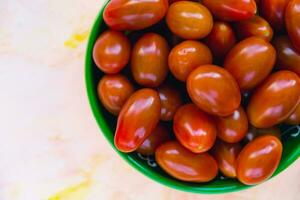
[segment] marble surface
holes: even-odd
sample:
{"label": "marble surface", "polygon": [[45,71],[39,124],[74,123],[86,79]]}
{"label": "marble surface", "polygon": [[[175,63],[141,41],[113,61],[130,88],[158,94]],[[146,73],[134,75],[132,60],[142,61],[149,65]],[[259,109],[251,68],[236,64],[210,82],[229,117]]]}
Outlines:
{"label": "marble surface", "polygon": [[300,159],[288,169],[272,180],[246,191],[222,195],[200,195],[184,193],[167,188],[150,180],[134,170],[115,153],[101,134],[93,117],[87,101],[84,80],[84,55],[88,33],[92,23],[103,2],[102,0],[0,0],[0,102],[1,139],[0,152],[0,200],[107,200],[125,200],[129,199],[140,200],[154,199],[171,200],[192,200],[196,199],[203,200],[226,199],[253,200],[278,199],[294,200],[299,199],[300,189]]}

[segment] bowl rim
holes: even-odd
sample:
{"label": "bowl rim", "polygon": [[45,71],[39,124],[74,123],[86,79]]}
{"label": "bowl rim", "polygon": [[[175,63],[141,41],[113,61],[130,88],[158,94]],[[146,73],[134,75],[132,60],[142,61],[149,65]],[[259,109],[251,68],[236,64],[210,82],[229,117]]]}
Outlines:
{"label": "bowl rim", "polygon": [[[98,108],[98,97],[94,94],[93,77],[92,69],[93,67],[93,60],[92,56],[93,52],[93,48],[96,38],[100,35],[98,34],[100,25],[103,21],[103,13],[106,6],[110,0],[105,0],[98,13],[94,22],[88,39],[86,51],[85,56],[85,82],[88,100],[94,117],[102,133],[111,146],[119,155],[123,159],[131,166],[145,176],[153,180],[154,181],[170,188],[185,192],[201,194],[221,194],[240,191],[260,185],[260,184],[252,186],[246,185],[226,186],[228,187],[212,188],[203,186],[199,187],[190,185],[187,185],[183,182],[178,182],[172,181],[163,176],[153,172],[154,171],[144,167],[138,162],[134,159],[128,154],[123,153],[117,150],[113,142],[113,135],[102,113]],[[289,157],[288,161],[280,165],[272,177],[276,176],[294,162],[295,162],[300,155],[300,143],[298,147]]]}

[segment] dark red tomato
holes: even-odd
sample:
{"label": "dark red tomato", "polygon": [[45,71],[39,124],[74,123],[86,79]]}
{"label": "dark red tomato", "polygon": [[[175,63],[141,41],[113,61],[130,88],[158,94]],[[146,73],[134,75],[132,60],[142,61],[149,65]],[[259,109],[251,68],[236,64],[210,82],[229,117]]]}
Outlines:
{"label": "dark red tomato", "polygon": [[159,97],[160,95],[161,105],[161,120],[164,121],[169,121],[173,120],[173,118],[177,110],[182,104],[182,100],[181,95],[178,89],[169,85],[164,85],[158,89]]}
{"label": "dark red tomato", "polygon": [[133,86],[125,76],[119,74],[117,75],[105,75],[100,81],[97,89],[99,98],[102,103],[107,110],[111,113],[115,115],[118,115],[122,107],[125,103],[127,99],[131,96],[134,91],[134,87]]}
{"label": "dark red tomato", "polygon": [[292,43],[295,49],[300,53],[300,0],[290,0],[286,8],[285,16],[285,20],[286,28]]}
{"label": "dark red tomato", "polygon": [[143,29],[149,27],[153,25],[162,19],[165,15],[168,9],[168,0],[111,0],[106,7],[103,14],[104,20],[109,27],[115,30],[138,30]]}
{"label": "dark red tomato", "polygon": [[237,176],[238,180],[244,184],[249,185],[253,185],[258,184],[270,178],[277,168],[281,159],[282,151],[282,145],[279,139],[273,136],[267,136],[256,137],[253,141],[249,143],[243,148],[238,157],[237,162]]}
{"label": "dark red tomato", "polygon": [[236,176],[236,162],[238,155],[242,148],[240,144],[238,143],[228,143],[220,141],[217,141],[213,149],[213,155],[217,162],[220,170],[225,176],[231,178],[235,178]]}
{"label": "dark red tomato", "polygon": [[281,139],[281,132],[279,128],[275,126],[273,127],[261,129],[250,126],[248,131],[243,141],[247,143],[253,140],[254,140],[254,138],[265,135],[271,135],[277,137],[280,141]]}
{"label": "dark red tomato", "polygon": [[216,138],[217,132],[216,126],[210,116],[209,116],[198,108],[193,104],[188,104],[179,108],[174,117],[173,128],[175,134],[180,143],[185,147],[191,151],[195,153],[200,153],[208,151],[214,144]]}
{"label": "dark red tomato", "polygon": [[167,128],[161,124],[158,124],[158,125],[153,131],[150,135],[139,147],[136,151],[144,155],[153,155],[155,154],[155,150],[162,144],[170,140],[169,132]]}
{"label": "dark red tomato", "polygon": [[273,46],[261,38],[255,37],[251,37],[242,41],[237,44],[230,50],[225,59],[224,64],[224,68],[226,69],[234,76],[242,90],[250,90],[254,88],[259,84],[269,75],[275,64],[276,56],[276,52]]}
{"label": "dark red tomato", "polygon": [[261,1],[261,13],[264,19],[265,19],[268,21],[275,31],[279,31],[280,32],[284,30],[285,28],[284,15],[285,17],[285,9],[287,5],[290,0],[265,0]]}
{"label": "dark red tomato", "polygon": [[200,42],[191,40],[187,40],[183,42],[174,47],[171,51],[168,58],[169,68],[172,73],[178,80],[185,81],[190,73],[196,68],[199,66],[212,63],[212,54],[210,50],[207,46]]}
{"label": "dark red tomato", "polygon": [[203,38],[208,35],[212,28],[213,24],[213,19],[211,14],[208,9],[199,3],[195,2],[187,1],[179,1],[171,4],[166,17],[166,21],[169,28],[173,33],[185,39],[198,39]]}
{"label": "dark red tomato", "polygon": [[189,95],[194,103],[201,109],[207,113],[219,116],[227,116],[232,114],[240,105],[241,100],[241,96],[239,88],[237,83],[229,72],[222,68],[214,65],[203,65],[194,70],[189,76],[187,82],[187,88]]}
{"label": "dark red tomato", "polygon": [[236,21],[245,20],[251,18],[255,14],[257,9],[256,5],[255,0],[221,0],[202,0],[203,4],[212,12],[215,17],[223,21]]}
{"label": "dark red tomato", "polygon": [[267,78],[262,85],[259,86],[251,97],[247,110],[249,120],[252,125],[258,128],[267,128],[273,126],[282,122],[289,116],[290,116],[300,101],[300,79],[296,73],[289,71],[278,71]]}
{"label": "dark red tomato", "polygon": [[267,41],[271,41],[273,36],[273,31],[271,27],[267,21],[261,17],[256,15],[253,16],[253,17],[247,20],[236,22],[234,26],[235,30],[236,33],[239,39],[243,39],[254,36],[259,37]]}
{"label": "dark red tomato", "polygon": [[160,146],[156,151],[155,156],[156,160],[160,167],[170,175],[175,178],[183,181],[194,182],[208,182],[215,178],[218,172],[218,167],[216,162],[214,158],[210,154],[206,153],[196,154],[191,152],[185,148],[176,141],[170,141]]}
{"label": "dark red tomato", "polygon": [[299,125],[300,123],[300,104],[298,104],[298,105],[291,115],[285,120],[285,123],[292,125]]}
{"label": "dark red tomato", "polygon": [[277,54],[276,65],[278,68],[292,71],[298,74],[299,77],[300,75],[300,53],[299,53],[295,50],[288,37],[286,36],[278,36],[280,37],[276,37],[273,41],[273,46],[275,47]]}
{"label": "dark red tomato", "polygon": [[168,71],[168,59],[169,49],[167,41],[161,36],[157,34],[153,33],[147,33],[140,38],[135,45],[133,49],[131,61],[131,68],[133,76],[137,83],[143,86],[150,87],[156,87],[160,85],[165,79],[167,75]]}
{"label": "dark red tomato", "polygon": [[135,92],[126,102],[122,108],[118,118],[117,128],[116,128],[114,141],[116,146],[120,151],[125,152],[131,152],[136,150],[145,140],[153,131],[159,122],[160,116],[161,105],[159,96],[157,92],[151,89],[142,89]]}
{"label": "dark red tomato", "polygon": [[97,40],[94,47],[93,52],[93,58],[95,63],[99,69],[108,74],[115,74],[119,72],[126,66],[128,62],[130,57],[131,47],[130,43],[128,39],[123,33],[116,31],[109,30],[101,34]]}
{"label": "dark red tomato", "polygon": [[205,38],[205,42],[208,46],[212,52],[214,56],[214,58],[219,59],[223,59],[224,57],[228,52],[234,45],[236,43],[236,39],[235,34],[233,30],[229,24],[225,22],[214,22],[213,28],[209,35]]}
{"label": "dark red tomato", "polygon": [[247,132],[248,128],[248,121],[247,116],[243,108],[239,107],[232,115],[225,117],[218,117],[217,116],[216,121],[218,132],[218,137],[222,140],[229,143],[236,143],[242,140],[245,136]]}

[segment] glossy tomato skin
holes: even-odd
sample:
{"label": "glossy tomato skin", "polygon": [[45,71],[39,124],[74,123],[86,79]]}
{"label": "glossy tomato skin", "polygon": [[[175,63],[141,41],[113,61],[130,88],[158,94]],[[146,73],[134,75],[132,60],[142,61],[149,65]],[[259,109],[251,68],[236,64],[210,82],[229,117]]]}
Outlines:
{"label": "glossy tomato skin", "polygon": [[300,8],[299,10],[300,4],[300,0],[290,0],[286,8],[285,17],[285,22],[287,31],[293,45],[296,50],[300,53]]}
{"label": "glossy tomato skin", "polygon": [[236,163],[238,155],[240,152],[242,148],[240,144],[238,143],[228,143],[218,140],[215,145],[213,149],[213,155],[217,162],[219,167],[219,169],[222,173],[224,175],[227,177],[231,178],[235,178],[236,176]]}
{"label": "glossy tomato skin", "polygon": [[161,36],[155,33],[147,33],[140,38],[136,43],[134,47],[132,52],[131,63],[131,70],[134,78],[137,83],[143,86],[150,87],[156,87],[160,85],[165,79],[167,75],[168,71],[168,61],[169,47],[167,41]]}
{"label": "glossy tomato skin", "polygon": [[285,14],[285,9],[287,5],[290,0],[265,0],[261,1],[261,13],[264,19],[266,19],[270,24],[274,30],[278,32],[282,32],[285,28],[285,20],[284,22]]}
{"label": "glossy tomato skin", "polygon": [[187,82],[187,87],[188,93],[193,102],[201,109],[206,112],[210,114],[220,116],[222,117],[230,115],[240,106],[241,100],[241,96],[239,88],[237,83],[233,77],[229,72],[222,68],[214,65],[204,65],[195,69],[189,76]]}
{"label": "glossy tomato skin", "polygon": [[248,121],[247,116],[243,108],[239,107],[238,109],[234,111],[234,113],[229,116],[225,117],[218,117],[217,116],[216,121],[218,132],[218,137],[222,140],[229,143],[236,143],[242,140],[245,136],[247,132],[248,128]]}
{"label": "glossy tomato skin", "polygon": [[261,128],[267,128],[273,126],[282,122],[291,114],[296,107],[300,101],[300,78],[294,72],[282,70],[274,73],[269,76],[256,90],[252,96],[249,103],[247,110],[248,117],[249,121],[254,127]]}
{"label": "glossy tomato skin", "polygon": [[137,0],[111,0],[107,5],[104,11],[103,18],[107,25],[111,28],[115,30],[138,30],[143,29],[149,27],[153,25],[162,19],[165,15],[167,11],[169,5],[168,0],[141,0],[135,1]]}
{"label": "glossy tomato skin", "polygon": [[217,130],[214,122],[212,118],[202,111],[194,104],[188,104],[179,108],[174,117],[173,128],[176,137],[181,144],[185,147],[191,151],[195,153],[200,153],[208,151],[214,144],[217,134]]}
{"label": "glossy tomato skin", "polygon": [[234,32],[232,28],[229,23],[218,21],[216,23],[215,21],[212,30],[209,35],[205,38],[205,42],[208,46],[212,52],[215,59],[223,59],[228,52],[234,45],[236,42],[236,37]]}
{"label": "glossy tomato skin", "polygon": [[266,20],[259,16],[255,15],[253,17],[247,20],[236,22],[234,26],[236,32],[239,39],[241,40],[252,36],[259,37],[269,42],[270,41],[272,40],[273,36],[273,32],[272,28]]}
{"label": "glossy tomato skin", "polygon": [[238,83],[241,89],[246,91],[255,88],[259,84],[269,75],[275,64],[276,58],[276,52],[273,46],[261,38],[255,37],[251,37],[241,41],[237,44],[230,50],[225,59],[224,64],[224,68],[230,72],[234,76]]}
{"label": "glossy tomato skin", "polygon": [[240,153],[237,160],[237,176],[238,180],[244,184],[249,185],[253,185],[258,184],[270,178],[277,168],[281,159],[282,151],[282,145],[279,139],[273,136],[261,136],[256,138],[245,146]]}
{"label": "glossy tomato skin", "polygon": [[191,152],[185,148],[176,141],[171,141],[161,145],[156,151],[155,156],[156,160],[160,167],[170,175],[175,178],[179,180],[191,182],[208,182],[215,178],[218,172],[218,167],[216,162],[214,158],[210,154],[206,153],[196,154]]}
{"label": "glossy tomato skin", "polygon": [[174,47],[171,51],[168,58],[169,68],[172,73],[178,80],[182,81],[186,81],[186,80],[188,76],[193,70],[199,66],[212,63],[212,54],[209,48],[204,44],[200,42],[192,40],[187,40],[183,42],[182,42]]}
{"label": "glossy tomato skin", "polygon": [[129,40],[123,33],[117,31],[109,30],[101,34],[97,40],[94,46],[93,53],[93,58],[95,63],[99,69],[105,73],[110,74],[115,74],[119,72],[126,66],[128,62],[130,57],[131,47]]}
{"label": "glossy tomato skin", "polygon": [[155,154],[155,150],[162,144],[170,140],[170,137],[169,132],[167,128],[161,124],[158,124],[157,126],[150,135],[139,147],[136,151],[141,154],[144,155],[153,155]]}
{"label": "glossy tomato skin", "polygon": [[117,128],[116,127],[114,142],[119,151],[126,152],[131,152],[136,150],[153,131],[159,122],[160,116],[161,105],[158,93],[151,89],[140,89],[133,94],[126,102],[123,107],[118,117]]}
{"label": "glossy tomato skin", "polygon": [[277,36],[273,41],[273,46],[275,47],[277,54],[276,65],[279,69],[288,70],[292,71],[298,74],[299,77],[300,75],[300,53],[298,53],[295,49],[287,36]]}
{"label": "glossy tomato skin", "polygon": [[268,128],[261,129],[250,126],[246,135],[244,139],[242,140],[246,143],[248,143],[253,140],[257,137],[265,135],[271,135],[277,137],[280,141],[281,139],[281,132],[279,128],[275,126]]}
{"label": "glossy tomato skin", "polygon": [[185,39],[198,39],[203,38],[208,35],[212,28],[213,24],[213,19],[211,14],[208,9],[199,3],[195,2],[187,1],[179,1],[171,4],[166,17],[166,21],[169,28],[173,33]]}
{"label": "glossy tomato skin", "polygon": [[131,96],[134,91],[134,87],[133,86],[130,82],[125,76],[118,74],[114,75],[107,75],[103,76],[99,83],[97,88],[98,94],[98,96],[100,100],[106,109],[111,113],[115,115],[118,115],[122,107],[125,103],[127,99]]}
{"label": "glossy tomato skin", "polygon": [[157,89],[160,97],[161,103],[161,120],[164,121],[169,121],[173,120],[173,118],[177,110],[182,104],[182,100],[181,95],[178,89],[175,88],[170,85],[164,85]]}
{"label": "glossy tomato skin", "polygon": [[285,120],[285,123],[292,125],[299,125],[300,123],[300,104],[298,104],[298,105],[291,115]]}
{"label": "glossy tomato skin", "polygon": [[242,0],[238,1],[234,0],[221,0],[223,1],[217,0],[203,0],[202,2],[213,14],[216,18],[222,21],[238,21],[245,20],[251,18],[255,14],[257,9],[256,5],[255,0]]}

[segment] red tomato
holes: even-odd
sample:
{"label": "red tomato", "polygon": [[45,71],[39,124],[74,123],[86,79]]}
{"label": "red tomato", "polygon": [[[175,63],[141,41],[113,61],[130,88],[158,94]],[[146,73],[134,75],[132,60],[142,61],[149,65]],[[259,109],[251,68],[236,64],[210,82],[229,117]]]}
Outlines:
{"label": "red tomato", "polygon": [[260,85],[252,96],[249,103],[247,110],[249,120],[252,125],[258,128],[267,128],[273,126],[282,122],[291,114],[296,107],[300,101],[300,79],[296,73],[288,71],[278,71],[267,78],[262,85]]}
{"label": "red tomato", "polygon": [[105,75],[100,81],[97,89],[99,98],[102,103],[107,110],[111,113],[115,115],[118,115],[122,107],[125,103],[127,99],[131,96],[134,91],[134,87],[133,86],[125,76],[121,75]]}
{"label": "red tomato", "polygon": [[182,105],[182,101],[180,92],[176,88],[169,85],[164,85],[158,89],[159,97],[160,95],[161,105],[161,120],[165,121],[169,121],[173,120],[173,118],[178,108]]}
{"label": "red tomato", "polygon": [[260,38],[256,37],[251,37],[242,41],[237,44],[230,50],[225,59],[224,64],[224,68],[226,69],[234,76],[242,90],[250,90],[254,88],[264,80],[269,74],[273,68],[275,63],[276,57],[276,52],[272,45],[264,40]]}
{"label": "red tomato", "polygon": [[216,162],[212,156],[207,153],[196,154],[191,152],[185,148],[175,141],[170,141],[160,146],[156,151],[155,156],[156,160],[160,167],[164,170],[170,175],[177,179],[184,181],[195,182],[208,182],[215,178],[218,172],[218,167]]}
{"label": "red tomato", "polygon": [[168,0],[111,0],[106,7],[103,14],[104,20],[109,27],[115,30],[138,30],[143,29],[149,27],[153,25],[162,19],[165,15],[168,9]]}
{"label": "red tomato", "polygon": [[241,100],[241,96],[239,88],[237,83],[229,72],[222,68],[214,65],[203,65],[194,70],[189,76],[187,82],[187,88],[189,95],[194,103],[201,109],[207,113],[219,116],[227,116],[232,114],[240,105]]}
{"label": "red tomato", "polygon": [[130,43],[128,39],[123,33],[116,31],[108,30],[101,34],[97,40],[94,47],[93,52],[93,58],[95,63],[99,69],[106,73],[111,74],[115,74],[119,72],[126,66],[128,62],[130,57],[131,47]]}
{"label": "red tomato", "polygon": [[175,134],[180,143],[185,147],[191,151],[195,153],[200,153],[208,151],[214,144],[216,138],[217,132],[216,126],[211,118],[205,113],[198,108],[193,104],[188,104],[179,108],[174,117],[173,128]]}
{"label": "red tomato", "polygon": [[298,74],[299,77],[300,75],[300,53],[299,53],[295,50],[288,37],[286,36],[278,36],[280,37],[276,37],[273,41],[273,46],[275,47],[277,54],[276,66],[281,69],[289,70],[294,72]]}
{"label": "red tomato", "polygon": [[140,38],[136,43],[133,49],[131,61],[131,68],[133,76],[137,83],[143,86],[150,87],[156,87],[160,85],[165,79],[167,75],[168,71],[168,59],[169,49],[167,41],[161,36],[155,33],[147,33]]}
{"label": "red tomato", "polygon": [[282,151],[282,145],[279,139],[273,136],[262,136],[255,139],[244,147],[240,153],[237,160],[237,176],[238,180],[244,184],[249,185],[253,185],[258,184],[270,178],[277,168],[281,159]]}
{"label": "red tomato", "polygon": [[159,122],[160,116],[161,105],[158,93],[151,89],[142,89],[137,91],[127,100],[120,113],[118,119],[117,127],[115,133],[115,137],[114,139],[115,145],[120,151],[125,152],[131,152],[136,150],[145,140],[153,131]]}
{"label": "red tomato", "polygon": [[238,155],[242,148],[240,144],[238,143],[226,143],[221,141],[217,141],[213,149],[213,155],[217,162],[220,170],[225,176],[231,178],[235,178],[236,176],[236,163]]}
{"label": "red tomato", "polygon": [[271,27],[267,21],[261,17],[256,15],[251,18],[247,20],[236,22],[234,27],[236,32],[239,39],[243,39],[254,36],[259,37],[267,41],[271,41],[273,36],[273,31]]}
{"label": "red tomato", "polygon": [[280,141],[281,139],[281,132],[279,128],[275,126],[273,127],[261,129],[250,126],[248,131],[243,141],[247,143],[253,140],[254,140],[254,138],[265,135],[271,135],[277,137]]}
{"label": "red tomato", "polygon": [[261,13],[265,20],[266,19],[268,21],[275,31],[279,31],[280,32],[284,30],[285,28],[284,15],[285,17],[285,9],[287,5],[290,0],[265,0],[261,1]]}
{"label": "red tomato", "polygon": [[225,117],[220,117],[216,118],[216,122],[218,131],[218,137],[222,140],[229,143],[236,143],[242,140],[245,136],[247,132],[248,128],[248,121],[247,116],[243,108],[239,107],[232,115]]}
{"label": "red tomato", "polygon": [[256,8],[257,10],[256,4],[254,0],[221,0],[202,0],[203,4],[212,12],[215,17],[223,21],[236,21],[245,20],[251,18],[256,12]]}
{"label": "red tomato", "polygon": [[298,104],[298,105],[291,115],[285,120],[285,123],[292,125],[299,125],[300,123],[300,104]]}
{"label": "red tomato", "polygon": [[155,150],[162,144],[169,140],[170,140],[169,132],[167,128],[164,126],[160,124],[158,124],[158,125],[153,131],[150,135],[139,147],[136,151],[144,155],[153,155],[155,154]]}
{"label": "red tomato", "polygon": [[300,8],[300,0],[290,0],[286,8],[285,17],[286,28],[292,43],[297,51],[300,53]]}
{"label": "red tomato", "polygon": [[213,28],[209,35],[205,38],[205,42],[208,46],[212,52],[214,56],[214,58],[219,59],[223,59],[224,57],[228,52],[234,45],[236,43],[236,39],[235,34],[233,30],[229,24],[225,22],[214,22]]}
{"label": "red tomato", "polygon": [[210,50],[207,46],[202,43],[197,41],[187,40],[183,42],[174,47],[171,51],[169,55],[168,61],[170,70],[172,73],[178,80],[185,81],[190,73],[196,68],[201,65],[207,64],[211,64],[212,62],[212,55]]}
{"label": "red tomato", "polygon": [[213,19],[211,14],[208,9],[199,3],[195,2],[185,1],[179,1],[171,4],[166,17],[166,21],[169,28],[173,33],[185,39],[198,39],[203,38],[208,35],[212,28],[213,24]]}

